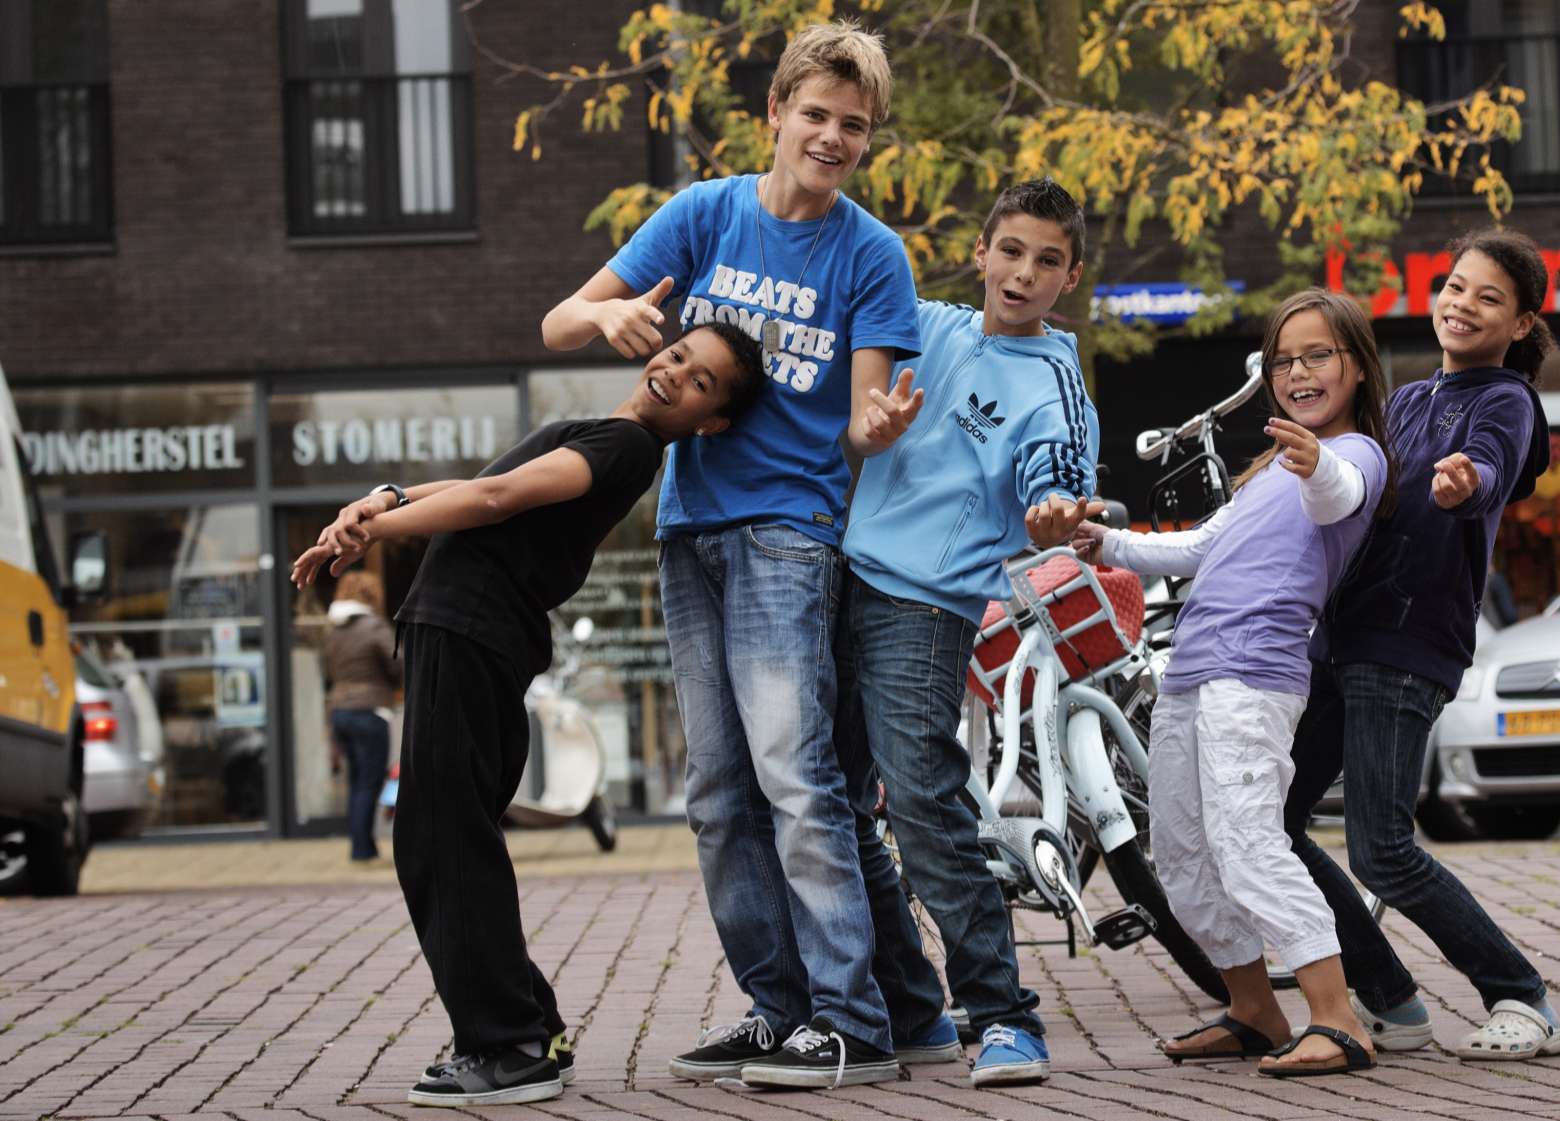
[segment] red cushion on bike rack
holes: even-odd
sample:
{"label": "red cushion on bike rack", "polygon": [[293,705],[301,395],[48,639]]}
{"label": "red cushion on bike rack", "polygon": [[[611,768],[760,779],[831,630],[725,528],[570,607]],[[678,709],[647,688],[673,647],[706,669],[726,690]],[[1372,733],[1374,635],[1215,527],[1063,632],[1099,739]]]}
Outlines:
{"label": "red cushion on bike rack", "polygon": [[[1015,620],[1008,602],[994,601],[988,605],[974,649],[974,657],[988,673],[1004,669],[1017,651],[1021,632],[1033,623],[1025,610]],[[1072,637],[1058,648],[1068,679],[1078,679],[1129,654],[1105,620]],[[1138,576],[1125,569],[1097,566],[1093,569],[1114,611],[1119,628],[1130,644],[1135,644],[1140,636],[1144,617],[1144,595]],[[1047,605],[1056,629],[1063,631],[1099,611],[1101,605],[1090,587],[1084,586]],[[1042,598],[1079,575],[1079,563],[1066,557],[1055,557],[1025,573],[1033,588]],[[989,707],[997,707],[994,697],[971,668],[967,686]],[[1032,670],[1022,688],[1022,705],[1027,709],[1033,693]],[[995,689],[1003,689],[1005,674],[994,682]]]}

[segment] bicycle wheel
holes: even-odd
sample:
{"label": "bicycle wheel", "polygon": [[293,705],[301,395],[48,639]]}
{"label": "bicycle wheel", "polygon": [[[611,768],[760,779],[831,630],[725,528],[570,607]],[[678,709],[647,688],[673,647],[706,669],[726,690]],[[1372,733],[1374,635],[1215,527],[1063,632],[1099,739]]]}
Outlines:
{"label": "bicycle wheel", "polygon": [[1229,994],[1220,974],[1197,944],[1183,929],[1172,914],[1162,888],[1138,842],[1133,840],[1104,855],[1104,862],[1125,902],[1139,905],[1152,916],[1156,924],[1155,937],[1192,982],[1208,996],[1223,1003],[1228,1003]]}

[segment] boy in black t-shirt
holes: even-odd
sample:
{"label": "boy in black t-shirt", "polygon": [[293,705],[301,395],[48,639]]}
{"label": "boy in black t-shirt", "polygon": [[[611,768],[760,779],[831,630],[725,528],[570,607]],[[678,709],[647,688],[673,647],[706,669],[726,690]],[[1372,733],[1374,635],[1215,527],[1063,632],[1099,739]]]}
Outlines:
{"label": "boy in black t-shirt", "polygon": [[397,619],[404,637],[407,685],[394,842],[397,873],[422,949],[454,1031],[455,1058],[429,1067],[407,1099],[417,1105],[458,1106],[529,1102],[556,1097],[574,1071],[552,988],[526,953],[513,870],[500,822],[519,784],[529,749],[523,698],[532,678],[551,663],[548,614],[583,585],[597,546],[651,486],[668,442],[689,437],[716,437],[765,386],[757,343],[734,326],[712,323],[697,327],[649,360],[631,396],[607,418],[557,422],[534,432],[471,480],[430,483],[403,490],[389,483],[348,506],[295,563],[291,579],[302,588],[327,564],[336,575],[382,538],[434,535]]}

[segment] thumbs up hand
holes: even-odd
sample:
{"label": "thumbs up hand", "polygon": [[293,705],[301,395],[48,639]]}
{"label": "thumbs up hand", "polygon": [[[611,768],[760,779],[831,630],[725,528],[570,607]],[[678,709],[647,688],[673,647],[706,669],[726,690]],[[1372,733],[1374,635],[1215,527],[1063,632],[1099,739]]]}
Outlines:
{"label": "thumbs up hand", "polygon": [[601,334],[614,349],[625,358],[641,358],[656,354],[664,343],[659,329],[665,322],[665,317],[658,307],[670,294],[675,284],[673,277],[665,276],[651,289],[637,297],[604,301],[598,313],[598,324]]}

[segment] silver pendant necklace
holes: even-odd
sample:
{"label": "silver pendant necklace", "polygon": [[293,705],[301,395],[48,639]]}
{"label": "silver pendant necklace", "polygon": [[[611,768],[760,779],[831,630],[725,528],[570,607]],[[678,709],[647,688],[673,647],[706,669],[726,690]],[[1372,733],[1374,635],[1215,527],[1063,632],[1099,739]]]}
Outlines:
{"label": "silver pendant necklace", "polygon": [[[780,351],[781,325],[771,310],[762,325],[760,339],[762,349],[766,357],[776,354]],[[830,202],[820,222],[796,283],[797,292],[801,289],[807,268],[816,249],[838,194],[831,191]],[[755,186],[758,208],[755,217],[761,273],[765,278],[769,278],[765,259],[762,226],[763,204],[761,187]]]}

